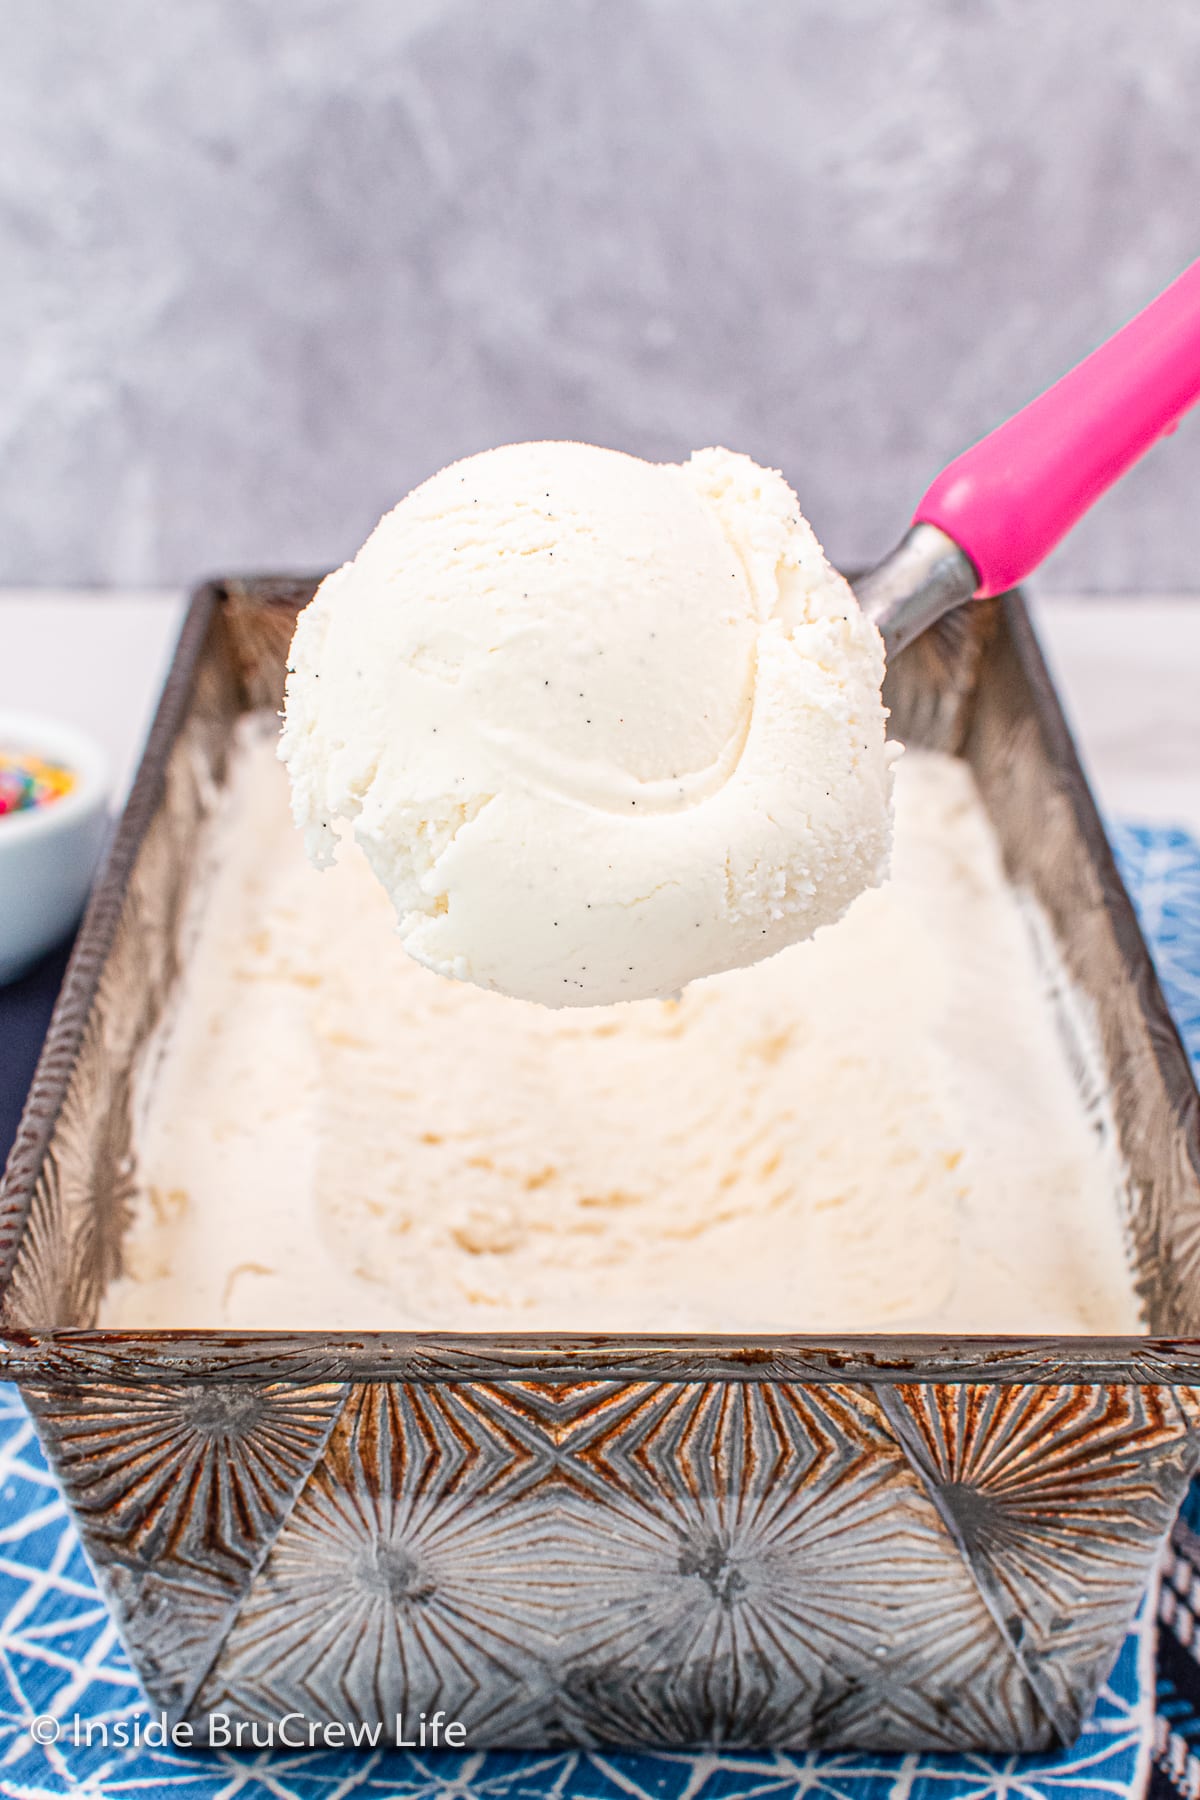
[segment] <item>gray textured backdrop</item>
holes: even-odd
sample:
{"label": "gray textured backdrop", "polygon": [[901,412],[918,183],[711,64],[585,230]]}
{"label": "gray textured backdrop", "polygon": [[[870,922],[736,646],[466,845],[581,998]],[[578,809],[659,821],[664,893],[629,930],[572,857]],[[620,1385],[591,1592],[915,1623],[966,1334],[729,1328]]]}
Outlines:
{"label": "gray textured backdrop", "polygon": [[[1052,378],[1200,252],[1200,9],[1195,0],[343,0],[0,0],[0,581],[158,583],[230,566],[325,565],[351,552],[382,509],[443,461],[502,440],[566,434],[667,458],[716,440],[785,469],[833,556],[854,561],[884,550],[938,465]],[[1046,586],[1200,586],[1200,420],[1194,419],[1110,497],[1047,568]]]}

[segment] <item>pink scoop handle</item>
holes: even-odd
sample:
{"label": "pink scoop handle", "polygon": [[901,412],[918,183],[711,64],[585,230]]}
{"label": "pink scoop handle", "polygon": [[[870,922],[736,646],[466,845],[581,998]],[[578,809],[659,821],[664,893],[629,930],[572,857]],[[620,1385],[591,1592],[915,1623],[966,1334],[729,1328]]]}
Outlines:
{"label": "pink scoop handle", "polygon": [[980,597],[1007,591],[1034,569],[1095,501],[1200,399],[1200,264],[1198,260],[1134,319],[1023,410],[948,465],[930,486],[913,518],[939,527],[965,552],[980,577]]}

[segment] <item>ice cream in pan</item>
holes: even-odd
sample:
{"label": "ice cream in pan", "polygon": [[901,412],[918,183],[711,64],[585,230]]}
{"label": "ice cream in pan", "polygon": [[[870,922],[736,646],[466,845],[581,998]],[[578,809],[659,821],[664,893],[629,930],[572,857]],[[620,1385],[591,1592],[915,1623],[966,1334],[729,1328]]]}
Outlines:
{"label": "ice cream in pan", "polygon": [[691,982],[677,999],[555,1009],[439,977],[404,952],[387,895],[353,845],[319,877],[305,862],[269,715],[246,718],[209,848],[211,873],[140,1135],[137,1214],[124,1242],[125,1277],[105,1296],[104,1325],[336,1330],[842,1332],[881,1330],[1091,1332],[1138,1330],[1138,1308],[1122,1244],[1122,1170],[1085,1007],[1074,1007],[1052,940],[1006,881],[998,846],[968,765],[950,755],[913,748],[897,764],[893,874],[853,903],[844,919],[764,962]]}

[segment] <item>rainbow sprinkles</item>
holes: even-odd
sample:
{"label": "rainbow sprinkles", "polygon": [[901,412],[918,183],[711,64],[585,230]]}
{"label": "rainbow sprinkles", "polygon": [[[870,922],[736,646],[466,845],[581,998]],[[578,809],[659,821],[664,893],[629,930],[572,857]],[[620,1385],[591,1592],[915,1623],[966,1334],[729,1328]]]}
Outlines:
{"label": "rainbow sprinkles", "polygon": [[61,799],[75,787],[77,778],[73,771],[62,765],[45,759],[35,753],[10,750],[0,747],[0,817],[46,807]]}

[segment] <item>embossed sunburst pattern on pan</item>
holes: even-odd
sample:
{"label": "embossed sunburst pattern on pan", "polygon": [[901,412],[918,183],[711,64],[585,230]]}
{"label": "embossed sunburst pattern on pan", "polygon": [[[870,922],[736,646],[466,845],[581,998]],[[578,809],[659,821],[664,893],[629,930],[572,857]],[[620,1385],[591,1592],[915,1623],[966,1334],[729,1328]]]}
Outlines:
{"label": "embossed sunburst pattern on pan", "polygon": [[326,1440],[345,1389],[335,1383],[310,1386],[240,1382],[90,1387],[29,1387],[24,1392],[47,1451],[75,1510],[81,1535],[152,1698],[176,1712],[187,1702],[219,1646],[232,1613]]}
{"label": "embossed sunburst pattern on pan", "polygon": [[[1061,1729],[986,1591],[877,1393],[852,1383],[819,1388],[754,1382],[447,1382],[427,1386],[397,1382],[354,1387],[323,1453],[245,1594],[192,1710],[247,1717],[355,1717],[383,1723],[440,1707],[465,1722],[473,1743],[862,1744],[863,1748],[1049,1745]],[[1106,1443],[1102,1427],[1077,1479],[1063,1471],[1060,1494],[1086,1508],[1104,1505],[1109,1530],[1135,1554],[1158,1528],[1141,1501],[1172,1453],[1182,1484],[1184,1425],[1167,1394],[1145,1403],[1160,1421]],[[1077,1636],[1048,1646],[1066,1691],[1079,1686],[1078,1660],[1095,1658],[1088,1587],[1059,1571]],[[1107,1629],[1113,1609],[1106,1593],[1092,1623]],[[1059,1408],[1089,1404],[1060,1389]]]}
{"label": "embossed sunburst pattern on pan", "polygon": [[1196,1461],[1197,1445],[1179,1397],[1169,1388],[1104,1384],[996,1387],[969,1383],[954,1387],[906,1384],[882,1394],[899,1436],[969,1561],[984,1597],[1047,1711],[1066,1737],[1077,1723],[1079,1686],[1093,1693],[1107,1669],[1113,1633],[1123,1629],[1144,1585],[1146,1546],[1166,1533],[1173,1515],[1172,1495],[1182,1492]]}

